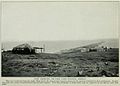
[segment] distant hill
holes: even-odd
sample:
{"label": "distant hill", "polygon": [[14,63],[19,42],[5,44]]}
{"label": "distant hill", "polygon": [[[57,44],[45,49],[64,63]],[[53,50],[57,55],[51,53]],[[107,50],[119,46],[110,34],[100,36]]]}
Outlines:
{"label": "distant hill", "polygon": [[61,53],[74,52],[80,51],[81,48],[93,48],[103,46],[110,48],[119,48],[119,40],[117,39],[103,39],[99,40],[94,40],[94,43],[92,43],[78,47],[73,48],[64,50],[61,51]]}
{"label": "distant hill", "polygon": [[107,39],[105,40],[106,39],[102,40],[105,42],[100,45],[105,46],[113,48],[119,48],[119,39]]}

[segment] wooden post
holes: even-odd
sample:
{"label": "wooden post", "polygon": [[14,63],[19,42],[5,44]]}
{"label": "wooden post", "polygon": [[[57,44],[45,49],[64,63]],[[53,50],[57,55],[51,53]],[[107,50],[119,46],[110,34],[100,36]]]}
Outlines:
{"label": "wooden post", "polygon": [[41,49],[41,53],[42,53],[42,49],[44,48],[39,48]]}
{"label": "wooden post", "polygon": [[45,52],[45,43],[43,46],[43,52]]}

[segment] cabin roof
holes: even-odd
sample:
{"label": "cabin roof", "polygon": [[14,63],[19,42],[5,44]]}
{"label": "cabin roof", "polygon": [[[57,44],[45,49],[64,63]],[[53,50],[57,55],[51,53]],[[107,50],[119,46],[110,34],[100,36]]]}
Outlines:
{"label": "cabin roof", "polygon": [[41,47],[32,47],[35,49],[44,49]]}
{"label": "cabin roof", "polygon": [[22,44],[15,47],[13,48],[27,48],[32,49],[34,48],[30,45],[26,43],[24,44]]}

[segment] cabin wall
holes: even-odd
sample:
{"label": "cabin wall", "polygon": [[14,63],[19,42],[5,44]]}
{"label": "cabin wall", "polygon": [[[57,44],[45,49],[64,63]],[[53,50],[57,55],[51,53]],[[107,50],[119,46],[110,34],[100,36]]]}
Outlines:
{"label": "cabin wall", "polygon": [[35,49],[35,53],[41,53],[41,50],[39,49]]}
{"label": "cabin wall", "polygon": [[28,48],[13,48],[12,52],[16,54],[28,54],[35,53],[35,52],[32,48],[32,50]]}

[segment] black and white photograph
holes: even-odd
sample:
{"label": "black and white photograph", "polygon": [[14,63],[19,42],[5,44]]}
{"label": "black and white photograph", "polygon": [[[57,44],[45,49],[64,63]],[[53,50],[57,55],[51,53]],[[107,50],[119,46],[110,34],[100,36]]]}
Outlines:
{"label": "black and white photograph", "polygon": [[3,2],[2,5],[1,29],[1,76],[4,77],[119,77],[119,45],[118,22],[118,14],[119,2],[88,2],[58,1],[60,2],[54,1],[48,2],[44,1],[38,2],[11,2]]}

